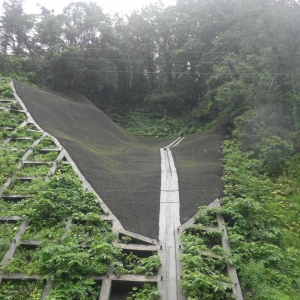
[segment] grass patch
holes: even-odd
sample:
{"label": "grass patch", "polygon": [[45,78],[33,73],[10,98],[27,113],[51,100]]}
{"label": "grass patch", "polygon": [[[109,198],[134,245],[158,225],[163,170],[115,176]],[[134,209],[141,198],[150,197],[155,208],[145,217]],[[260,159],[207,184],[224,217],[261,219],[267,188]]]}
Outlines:
{"label": "grass patch", "polygon": [[300,292],[300,253],[297,246],[300,240],[299,221],[297,216],[300,212],[299,208],[299,183],[300,173],[299,162],[300,158],[299,154],[294,156],[284,170],[283,174],[279,177],[270,177],[263,173],[263,165],[261,161],[254,158],[250,158],[248,154],[241,151],[236,143],[229,141],[224,144],[225,163],[224,168],[224,176],[226,191],[226,196],[222,200],[223,205],[221,209],[227,221],[230,245],[232,250],[234,263],[239,273],[242,286],[245,290],[245,299],[257,300],[266,299],[270,300],[281,299],[297,299]]}
{"label": "grass patch", "polygon": [[27,150],[31,147],[34,141],[35,140],[11,140],[7,145],[6,143],[5,149],[21,149],[26,151]]}
{"label": "grass patch", "polygon": [[12,223],[4,222],[0,222],[0,261],[1,261],[6,252],[9,248],[10,244],[12,241],[15,235],[18,231],[20,226],[20,221]]}
{"label": "grass patch", "polygon": [[0,110],[0,127],[10,127],[15,128],[17,127],[27,119],[27,116],[24,114],[23,113],[17,114],[12,113],[8,111]]}
{"label": "grass patch", "polygon": [[44,138],[43,138],[37,146],[36,149],[56,149],[57,147],[55,143],[54,143],[52,138],[48,137]]}
{"label": "grass patch", "polygon": [[29,161],[41,161],[46,162],[55,161],[58,155],[59,151],[44,153],[39,153],[38,151],[34,150],[33,152],[28,158]]}
{"label": "grass patch", "polygon": [[21,240],[38,240],[44,244],[53,243],[57,243],[61,242],[61,238],[65,233],[66,222],[65,220],[59,221],[54,219],[54,220],[48,219],[50,220],[41,220],[33,222],[32,221],[28,227],[27,226],[26,232],[22,235]]}
{"label": "grass patch", "polygon": [[51,166],[49,165],[37,165],[25,164],[20,170],[18,173],[18,176],[46,176],[49,172],[51,168]]}
{"label": "grass patch", "polygon": [[1,186],[7,181],[8,177],[12,175],[13,172],[17,170],[18,163],[20,159],[20,157],[25,153],[22,151],[13,151],[15,152],[4,150],[0,150],[0,171],[1,169],[0,176],[0,186]]}
{"label": "grass patch", "polygon": [[20,180],[16,179],[13,180],[9,188],[5,190],[5,194],[10,195],[14,195],[12,194],[19,195],[17,194],[22,195],[35,194],[42,190],[45,185],[45,182],[43,178],[34,178],[33,180],[27,181]]}
{"label": "grass patch", "polygon": [[23,273],[27,275],[38,274],[40,274],[40,270],[39,265],[37,254],[38,250],[32,249],[28,249],[21,245],[19,245],[16,250],[15,254],[14,255],[9,261],[7,265],[1,268],[2,272],[10,274],[11,273]]}
{"label": "grass patch", "polygon": [[0,293],[0,299],[19,300],[40,300],[41,298],[45,283],[43,282],[45,281],[31,281],[23,280],[19,283],[10,281],[3,282],[1,286]]}
{"label": "grass patch", "polygon": [[9,201],[1,199],[0,200],[0,211],[1,216],[24,216],[28,209],[28,204],[27,206],[28,201],[27,199],[16,202],[14,201]]}

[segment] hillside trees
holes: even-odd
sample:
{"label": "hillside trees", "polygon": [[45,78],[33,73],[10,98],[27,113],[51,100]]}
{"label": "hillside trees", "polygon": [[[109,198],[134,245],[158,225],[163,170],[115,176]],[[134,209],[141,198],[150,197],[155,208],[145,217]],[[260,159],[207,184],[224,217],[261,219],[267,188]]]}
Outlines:
{"label": "hillside trees", "polygon": [[188,1],[180,1],[176,6],[164,8],[161,4],[147,6],[126,16],[115,15],[111,16],[104,13],[96,3],[74,2],[66,6],[62,14],[55,15],[43,6],[39,15],[24,14],[21,0],[8,0],[4,2],[4,12],[1,18],[1,49],[6,56],[1,56],[2,71],[18,77],[28,74],[29,81],[56,90],[73,89],[85,95],[101,108],[106,108],[117,114],[124,113],[138,109],[152,120],[179,118],[185,121],[191,132],[211,126],[228,116],[232,118],[270,106],[284,111],[285,115],[298,122],[299,116],[298,92],[299,88],[299,22],[300,6],[297,1],[251,0],[226,1],[222,0]]}

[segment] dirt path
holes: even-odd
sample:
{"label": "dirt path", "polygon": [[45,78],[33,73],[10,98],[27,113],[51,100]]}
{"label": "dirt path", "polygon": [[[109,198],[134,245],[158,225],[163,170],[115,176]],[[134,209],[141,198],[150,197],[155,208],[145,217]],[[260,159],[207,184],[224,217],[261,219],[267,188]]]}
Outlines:
{"label": "dirt path", "polygon": [[162,266],[160,272],[161,280],[158,285],[158,287],[162,300],[182,300],[184,298],[180,282],[181,270],[179,242],[179,234],[177,230],[180,225],[180,208],[178,184],[178,179],[176,170],[170,147],[177,145],[182,140],[181,138],[176,140],[167,147],[160,149],[161,157],[161,190],[160,205],[159,228],[159,239],[161,247],[160,255],[162,262]]}

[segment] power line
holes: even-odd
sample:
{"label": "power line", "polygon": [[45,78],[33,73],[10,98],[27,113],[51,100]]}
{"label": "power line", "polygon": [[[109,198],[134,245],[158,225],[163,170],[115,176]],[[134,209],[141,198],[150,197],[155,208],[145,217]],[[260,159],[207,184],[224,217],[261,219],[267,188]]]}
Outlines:
{"label": "power line", "polygon": [[[102,58],[82,57],[54,57],[51,59],[61,60],[59,59],[73,60],[94,61],[112,61],[133,62],[142,62],[140,63],[150,62],[158,64],[161,63],[195,63],[207,65],[221,64],[224,65],[239,65],[244,64],[245,66],[250,65],[258,65],[262,63],[260,62],[238,61],[216,61],[184,60],[177,60],[163,61],[155,60],[133,59],[125,59],[119,58],[121,59],[111,58]],[[291,61],[283,61],[277,63],[282,64],[291,64],[296,65],[300,64],[300,60],[299,62]],[[274,64],[270,61],[264,64],[265,65],[270,65]],[[0,55],[5,56],[12,56],[10,55],[4,54],[0,54]]]}
{"label": "power line", "polygon": [[[126,52],[144,52],[153,53],[157,53],[160,51],[150,50],[146,50],[122,49],[116,48],[118,49],[104,49],[94,48],[84,47],[81,49],[92,50],[105,51],[109,51],[118,50]],[[233,55],[238,54],[233,51],[197,51],[188,50],[183,52],[184,53],[206,54],[228,54],[232,53]],[[300,52],[293,52],[289,53],[289,52],[274,54],[267,52],[263,52],[261,53],[276,55],[300,55]],[[174,52],[175,52],[178,50],[183,50],[181,49],[175,49],[167,52],[171,53]],[[249,53],[252,54],[256,54],[254,53]]]}
{"label": "power line", "polygon": [[163,71],[153,72],[143,71],[145,72],[139,71],[121,71],[115,70],[111,71],[107,70],[81,70],[81,72],[85,72],[104,73],[118,73],[139,74],[145,74],[143,75],[152,74],[160,75],[167,74],[171,74],[192,75],[219,75],[217,74],[224,75],[261,75],[259,74],[268,75],[300,75],[300,72],[294,72],[296,73],[288,72],[237,72],[195,72],[191,73],[187,72],[171,72]]}
{"label": "power line", "polygon": [[[164,63],[190,63],[211,64],[232,64],[234,65],[243,63],[247,65],[248,64],[260,64],[260,62],[249,62],[241,61],[237,62],[217,61],[203,61],[195,60],[197,61],[189,60],[175,60],[165,61],[153,60],[133,59],[124,59],[106,58],[102,58],[82,57],[54,57],[55,59],[59,59],[80,60],[85,60],[90,61],[88,60],[99,61],[114,61],[135,62],[143,62]],[[300,62],[288,61],[283,61],[285,62],[280,62],[280,64],[299,64]],[[270,62],[266,63],[267,64],[272,64],[271,60]]]}
{"label": "power line", "polygon": [[[160,52],[166,52],[164,51],[147,50],[127,49],[105,49],[97,48],[81,47],[77,46],[77,48],[82,49],[88,50],[107,51],[112,51],[117,50],[125,52],[131,52],[129,53],[136,52],[145,52],[153,54],[153,53],[158,54],[160,54]],[[214,52],[208,51],[188,51],[190,50],[182,52],[183,53],[204,54],[226,54],[237,55],[240,53],[236,53],[233,51],[212,51]],[[283,55],[300,55],[300,52],[293,52],[275,53],[263,52],[258,55],[266,55],[264,54],[270,55],[274,55],[278,56]],[[173,49],[175,50],[167,51],[169,54],[175,54],[177,50],[182,50],[180,49]],[[0,55],[5,56],[14,56],[18,57],[19,56],[15,55],[0,53]],[[250,53],[246,55],[256,54],[254,53]]]}

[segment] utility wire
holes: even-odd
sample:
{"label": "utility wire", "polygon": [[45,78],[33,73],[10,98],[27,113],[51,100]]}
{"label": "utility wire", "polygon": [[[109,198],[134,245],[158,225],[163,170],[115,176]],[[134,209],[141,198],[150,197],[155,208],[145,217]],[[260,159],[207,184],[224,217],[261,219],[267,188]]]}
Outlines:
{"label": "utility wire", "polygon": [[152,74],[160,75],[167,74],[171,74],[192,75],[219,75],[217,74],[224,75],[261,75],[259,74],[268,75],[300,75],[300,72],[294,72],[296,73],[288,72],[201,72],[197,72],[189,73],[188,71],[182,72],[166,72],[162,71],[154,72],[143,71],[145,72],[139,71],[120,71],[114,70],[116,71],[100,70],[82,70],[79,72],[84,72],[105,73],[118,73],[139,74],[145,74],[143,75]]}
{"label": "utility wire", "polygon": [[[259,64],[262,62],[249,62],[241,61],[237,62],[217,61],[203,61],[195,60],[197,61],[189,60],[175,60],[165,61],[153,60],[133,59],[119,59],[111,58],[113,59],[108,58],[104,58],[80,57],[54,57],[54,59],[61,59],[76,60],[80,60],[107,61],[114,61],[135,62],[144,62],[163,63],[167,63],[165,62],[172,63],[190,63],[211,64],[232,64],[234,65],[243,63],[247,65],[248,64]],[[299,64],[300,62],[290,61],[286,61],[282,62],[278,62],[281,64]],[[273,64],[271,61],[267,63],[265,64]]]}
{"label": "utility wire", "polygon": [[[133,59],[129,59],[103,58],[81,57],[55,57],[51,58],[54,59],[61,60],[59,59],[73,60],[94,61],[112,61],[133,62],[142,62],[140,63],[151,62],[156,64],[165,63],[194,63],[210,65],[218,64],[227,65],[239,65],[244,64],[245,66],[250,65],[258,65],[262,63],[260,62],[238,61],[216,61],[184,60],[177,60],[163,61],[155,60]],[[283,61],[277,63],[282,64],[290,64],[294,65],[296,64],[300,64],[300,60],[299,62],[291,61]],[[261,65],[270,65],[274,64],[270,61],[268,62]],[[0,54],[0,55],[5,56],[9,56],[11,55]]]}
{"label": "utility wire", "polygon": [[[145,50],[123,49],[115,48],[117,49],[104,49],[94,48],[84,47],[81,49],[92,50],[105,51],[109,51],[118,50],[126,52],[145,52],[156,53],[160,51],[158,51],[152,50],[154,51],[149,50]],[[233,55],[235,54],[237,54],[232,51],[212,51],[214,52],[206,51],[197,51],[187,50],[189,51],[185,51],[182,53],[186,53],[205,54],[228,54],[232,53]],[[300,55],[300,52],[289,53],[289,52],[282,53],[276,54],[274,52],[274,54],[267,52],[262,52],[266,54],[279,55]],[[173,49],[175,50],[167,51],[170,53],[175,52],[180,49]]]}

